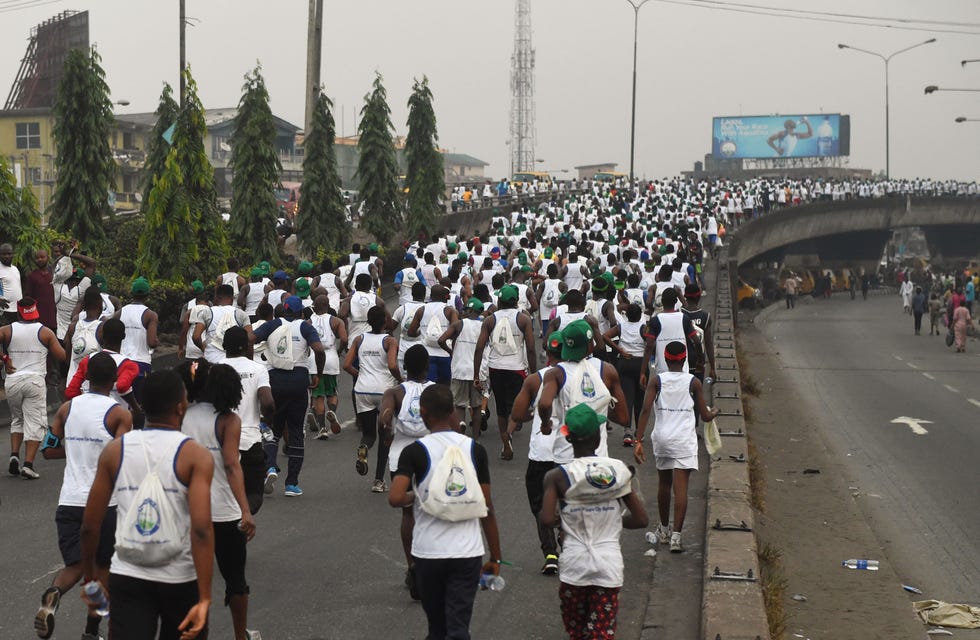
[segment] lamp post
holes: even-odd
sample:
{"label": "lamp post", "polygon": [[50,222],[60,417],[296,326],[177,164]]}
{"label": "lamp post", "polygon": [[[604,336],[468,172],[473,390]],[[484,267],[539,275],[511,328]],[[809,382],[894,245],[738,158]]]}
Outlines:
{"label": "lamp post", "polygon": [[961,116],[955,118],[955,122],[957,123],[974,122],[980,122],[980,118],[969,118]]}
{"label": "lamp post", "polygon": [[900,54],[922,46],[936,42],[936,38],[932,38],[927,40],[896,51],[886,56],[880,53],[873,51],[851,46],[846,44],[838,44],[838,49],[847,49],[875,56],[879,58],[884,62],[885,76],[885,122],[886,144],[886,179],[890,179],[890,134],[889,119],[890,115],[889,110],[889,63],[891,59]]}
{"label": "lamp post", "polygon": [[631,135],[630,140],[630,169],[629,176],[631,190],[633,185],[634,175],[635,141],[636,107],[637,67],[638,20],[639,12],[643,5],[650,0],[626,0],[634,10],[634,43],[633,60],[632,83]]}
{"label": "lamp post", "polygon": [[927,95],[937,92],[980,92],[980,88],[950,88],[940,87],[936,85],[929,85],[925,87],[924,92]]}
{"label": "lamp post", "polygon": [[968,64],[980,62],[980,59],[966,59],[961,61],[961,66],[964,67]]}

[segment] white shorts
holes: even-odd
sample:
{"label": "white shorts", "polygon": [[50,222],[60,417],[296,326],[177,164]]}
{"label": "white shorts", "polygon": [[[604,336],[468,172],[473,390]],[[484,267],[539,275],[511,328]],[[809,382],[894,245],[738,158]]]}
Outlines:
{"label": "white shorts", "polygon": [[11,433],[22,433],[27,441],[43,441],[47,430],[47,407],[46,400],[47,390],[44,376],[26,374],[18,376],[8,377],[5,384],[8,405],[11,413]]}
{"label": "white shorts", "polygon": [[664,457],[657,456],[655,459],[656,468],[659,470],[684,469],[691,470],[698,470],[698,455],[680,458]]}
{"label": "white shorts", "polygon": [[355,410],[357,414],[366,413],[375,410],[379,410],[383,397],[383,393],[381,394],[363,393],[355,392]]}

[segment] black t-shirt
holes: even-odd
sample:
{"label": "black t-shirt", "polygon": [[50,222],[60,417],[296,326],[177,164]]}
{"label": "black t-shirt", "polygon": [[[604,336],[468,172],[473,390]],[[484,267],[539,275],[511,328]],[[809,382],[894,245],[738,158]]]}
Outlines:
{"label": "black t-shirt", "polygon": [[[418,485],[424,479],[430,468],[429,453],[421,443],[417,441],[405,447],[399,458],[397,468],[394,474],[407,476],[412,480],[414,485]],[[474,442],[472,448],[472,457],[478,480],[480,484],[490,484],[490,477],[488,457],[486,450],[481,444]]]}

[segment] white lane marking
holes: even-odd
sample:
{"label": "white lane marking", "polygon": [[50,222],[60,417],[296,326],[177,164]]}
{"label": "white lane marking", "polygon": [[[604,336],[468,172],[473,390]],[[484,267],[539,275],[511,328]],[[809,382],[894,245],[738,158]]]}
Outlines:
{"label": "white lane marking", "polygon": [[909,362],[906,362],[907,366],[914,369],[918,369],[918,366],[913,363]]}
{"label": "white lane marking", "polygon": [[31,582],[32,585],[60,571],[64,567],[57,565],[50,570],[44,574],[33,580]]}
{"label": "white lane marking", "polygon": [[890,421],[894,424],[904,424],[908,426],[915,435],[924,435],[928,433],[928,431],[920,425],[925,424],[933,424],[932,421],[904,416],[900,416]]}
{"label": "white lane marking", "polygon": [[897,355],[893,354],[893,356],[896,360],[901,361],[903,360],[903,358]]}
{"label": "white lane marking", "polygon": [[352,419],[350,419],[341,423],[341,427],[342,429],[346,429],[350,427],[355,425],[356,421],[356,418]]}
{"label": "white lane marking", "polygon": [[971,398],[967,401],[974,405],[980,407],[980,401]]}
{"label": "white lane marking", "polygon": [[933,380],[935,380],[935,378],[932,374],[925,372],[923,372],[922,375],[928,379]]}
{"label": "white lane marking", "polygon": [[944,383],[944,387],[949,391],[953,393],[959,393],[959,390],[952,386]]}

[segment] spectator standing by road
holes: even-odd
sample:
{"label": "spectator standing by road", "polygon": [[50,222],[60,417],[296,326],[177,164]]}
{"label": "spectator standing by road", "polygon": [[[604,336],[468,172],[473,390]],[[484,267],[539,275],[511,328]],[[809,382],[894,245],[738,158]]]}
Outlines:
{"label": "spectator standing by road", "polygon": [[20,270],[12,264],[13,256],[13,248],[11,244],[5,243],[0,246],[0,326],[5,326],[17,321],[18,317],[15,304],[23,297],[23,293]]}
{"label": "spectator standing by road", "polygon": [[787,309],[791,309],[795,308],[795,304],[800,285],[800,281],[794,272],[790,272],[790,275],[784,280],[784,287],[786,306]]}

